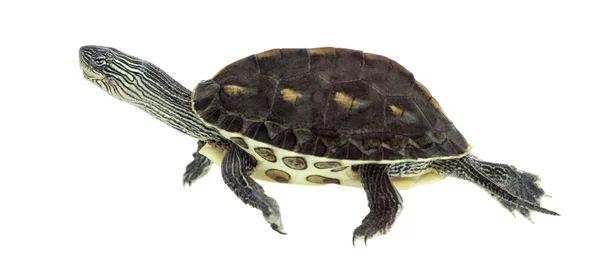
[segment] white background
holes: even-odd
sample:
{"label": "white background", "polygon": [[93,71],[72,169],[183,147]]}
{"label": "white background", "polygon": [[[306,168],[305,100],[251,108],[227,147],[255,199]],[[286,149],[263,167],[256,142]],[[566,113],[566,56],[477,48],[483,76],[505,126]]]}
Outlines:
{"label": "white background", "polygon": [[[171,0],[163,4],[131,3],[124,1],[36,1],[1,5],[0,173],[0,268],[396,268],[597,268],[598,242],[598,95],[600,11],[593,1],[500,1],[496,4],[450,1],[409,3],[368,1],[331,4],[327,1],[263,2],[195,1],[194,5]],[[218,166],[192,187],[183,187],[181,176],[197,142],[171,129],[136,108],[112,98],[82,77],[77,58],[80,45],[107,45],[155,63],[190,89],[234,60],[272,48],[333,46],[352,48],[388,56],[408,68],[427,86],[474,148],[473,153],[483,159],[512,164],[542,176],[544,189],[554,198],[545,200],[544,206],[563,214],[559,218],[534,213],[535,225],[522,218],[515,218],[475,185],[452,177],[439,183],[402,192],[406,207],[390,233],[353,248],[350,235],[369,210],[363,190],[336,186],[308,187],[261,183],[269,194],[279,201],[288,236],[273,232],[258,211],[241,203],[222,182]]]}

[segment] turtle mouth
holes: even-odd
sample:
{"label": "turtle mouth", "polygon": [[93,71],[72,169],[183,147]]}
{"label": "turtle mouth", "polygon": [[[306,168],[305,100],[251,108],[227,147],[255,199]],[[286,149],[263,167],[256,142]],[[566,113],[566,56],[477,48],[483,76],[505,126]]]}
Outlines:
{"label": "turtle mouth", "polygon": [[91,68],[83,61],[80,60],[80,69],[82,70],[83,74],[84,77],[89,81],[96,82],[94,81],[100,80],[104,78],[104,76],[95,71]]}
{"label": "turtle mouth", "polygon": [[92,67],[92,65],[87,57],[80,52],[79,59],[80,69],[82,70],[83,74],[83,75],[88,81],[95,82],[104,78],[104,75],[100,73]]}

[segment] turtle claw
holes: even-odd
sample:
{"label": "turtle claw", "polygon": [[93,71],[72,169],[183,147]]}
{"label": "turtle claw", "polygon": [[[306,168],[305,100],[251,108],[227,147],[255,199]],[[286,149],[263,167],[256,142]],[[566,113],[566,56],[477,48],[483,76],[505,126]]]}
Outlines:
{"label": "turtle claw", "polygon": [[272,229],[280,234],[284,235],[288,235],[287,234],[283,228],[282,226],[278,226],[277,224],[273,223],[272,222],[271,227]]}
{"label": "turtle claw", "polygon": [[365,247],[367,244],[367,240],[368,240],[376,236],[386,234],[390,229],[395,220],[396,214],[395,212],[391,214],[375,214],[371,212],[364,218],[362,224],[355,229],[353,235],[353,246],[355,246],[356,240],[364,240]]}
{"label": "turtle claw", "polygon": [[367,240],[371,238],[373,237],[371,237],[357,234],[356,230],[358,230],[358,227],[354,232],[352,240],[353,247],[356,247],[356,241],[359,240],[363,240],[365,246],[367,246]]}

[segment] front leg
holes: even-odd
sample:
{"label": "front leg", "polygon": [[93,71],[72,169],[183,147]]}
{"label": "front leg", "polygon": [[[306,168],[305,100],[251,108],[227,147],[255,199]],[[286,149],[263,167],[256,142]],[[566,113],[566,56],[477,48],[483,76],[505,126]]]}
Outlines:
{"label": "front leg", "polygon": [[235,145],[231,145],[231,149],[225,153],[222,163],[221,169],[223,178],[228,187],[245,203],[262,211],[264,219],[270,224],[272,229],[282,234],[285,234],[282,223],[278,203],[272,198],[266,195],[262,187],[250,177],[251,172],[255,166],[255,162],[250,155]]}
{"label": "front leg", "polygon": [[183,178],[184,185],[186,184],[191,185],[195,181],[205,176],[209,171],[213,163],[205,156],[199,153],[200,149],[207,143],[199,139],[198,143],[198,148],[193,154],[194,160],[186,166],[186,169]]}
{"label": "front leg", "polygon": [[365,245],[367,240],[377,235],[387,233],[392,226],[397,216],[402,211],[402,198],[393,185],[387,173],[388,165],[372,164],[359,166],[359,173],[362,185],[367,195],[370,212],[363,220],[361,225],[355,229],[353,236],[353,246],[356,239],[364,239]]}

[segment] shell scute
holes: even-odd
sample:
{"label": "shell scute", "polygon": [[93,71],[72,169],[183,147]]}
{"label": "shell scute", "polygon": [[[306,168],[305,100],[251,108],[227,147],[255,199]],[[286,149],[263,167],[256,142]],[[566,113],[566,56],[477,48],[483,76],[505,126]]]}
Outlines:
{"label": "shell scute", "polygon": [[255,118],[264,118],[269,114],[269,110],[264,108],[269,108],[272,102],[273,97],[273,93],[275,89],[276,82],[264,76],[257,76],[251,79],[247,78],[232,79],[229,83],[218,83],[221,85],[235,85],[239,88],[245,88],[244,93],[231,95],[226,92],[224,86],[222,86],[219,92],[219,96],[223,109],[229,113],[232,114],[244,115],[244,119]]}
{"label": "shell scute", "polygon": [[[411,98],[404,96],[392,96],[385,99],[385,115],[384,117],[386,129],[393,132],[395,130],[403,130],[403,132],[406,136],[411,137],[417,136],[428,132],[432,130],[431,126],[415,102]],[[392,105],[402,109],[405,112],[399,115],[391,109]]]}
{"label": "shell scute", "polygon": [[274,137],[272,141],[273,145],[280,148],[289,150],[293,149],[296,145],[297,144],[297,140],[293,130],[289,129],[279,133],[279,134]]}
{"label": "shell scute", "polygon": [[291,77],[309,72],[310,68],[309,67],[309,54],[307,49],[281,49],[281,63],[282,67],[286,69],[285,73],[285,77]]}
{"label": "shell scute", "polygon": [[221,86],[212,80],[209,80],[200,82],[196,88],[203,89],[199,91],[195,91],[194,98],[194,111],[202,111],[207,109],[211,104],[217,95],[219,90],[220,90]]}
{"label": "shell scute", "polygon": [[299,144],[296,150],[299,153],[317,156],[326,156],[328,152],[328,148],[330,148],[321,140],[316,137],[312,140],[306,141],[302,143]]}
{"label": "shell scute", "polygon": [[223,81],[229,78],[235,78],[241,76],[249,76],[247,75],[253,76],[259,74],[260,70],[259,71],[258,63],[255,56],[251,54],[251,56],[246,57],[226,66],[219,71],[213,78],[214,81]]}
{"label": "shell scute", "polygon": [[332,81],[333,72],[336,65],[335,48],[320,48],[318,49],[309,49],[310,68],[310,72],[314,73],[320,76],[328,81]]}
{"label": "shell scute", "polygon": [[364,65],[362,71],[360,75],[360,79],[368,81],[379,82],[385,81],[388,71],[392,67],[389,63],[389,59],[383,56],[375,54],[368,53],[364,53]]}
{"label": "shell scute", "polygon": [[272,141],[267,128],[263,122],[253,122],[247,127],[245,132],[244,133],[245,136],[255,140],[268,143]]}
{"label": "shell scute", "polygon": [[380,104],[384,99],[382,95],[375,91],[369,90],[369,85],[363,81],[352,81],[338,84],[334,87],[330,96],[324,116],[324,125],[339,132],[350,133],[367,133],[375,131],[384,124],[384,119],[379,115],[383,115],[384,107]]}
{"label": "shell scute", "polygon": [[286,69],[281,67],[281,53],[279,49],[275,49],[269,51],[258,54],[256,56],[260,73],[260,74],[278,79],[285,73]]}
{"label": "shell scute", "polygon": [[231,115],[226,117],[225,118],[219,125],[219,127],[227,131],[234,132],[238,132],[242,131],[243,127],[243,120],[240,116]]}
{"label": "shell scute", "polygon": [[340,159],[357,159],[361,158],[363,154],[353,143],[348,142],[338,148],[332,153],[331,158]]}
{"label": "shell scute", "polygon": [[408,95],[408,92],[412,91],[416,81],[412,73],[411,73],[402,66],[396,62],[390,59],[390,67],[386,76],[386,80],[390,85],[394,85],[401,90],[392,94],[395,95]]}
{"label": "shell scute", "polygon": [[335,50],[336,55],[336,67],[333,72],[332,79],[333,82],[344,82],[357,80],[362,72],[362,68],[364,63],[364,59],[362,51],[343,49],[339,48]]}
{"label": "shell scute", "polygon": [[[305,126],[320,126],[324,125],[322,108],[327,105],[328,97],[334,85],[315,74],[309,74],[282,79],[278,84],[268,119],[273,121],[286,123],[293,128]],[[294,102],[287,101],[285,96],[280,92],[285,89],[292,89],[298,97]]]}

